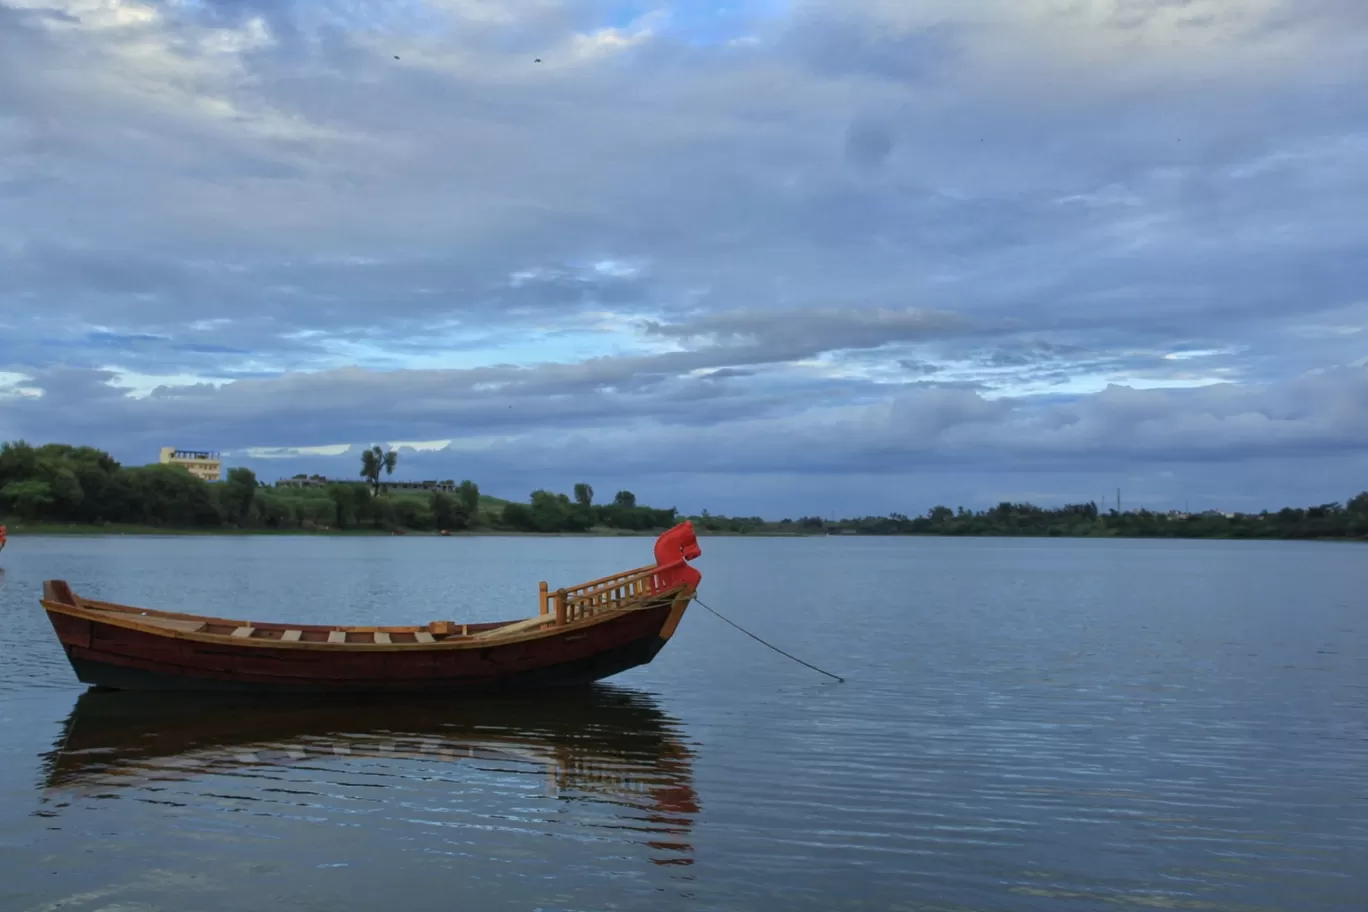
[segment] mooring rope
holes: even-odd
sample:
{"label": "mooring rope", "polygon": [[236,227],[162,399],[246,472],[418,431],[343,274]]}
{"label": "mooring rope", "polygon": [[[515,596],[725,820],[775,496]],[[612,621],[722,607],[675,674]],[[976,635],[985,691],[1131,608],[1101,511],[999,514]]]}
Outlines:
{"label": "mooring rope", "polygon": [[796,662],[844,684],[845,679],[794,656],[777,647],[745,629],[695,597],[694,602],[717,617],[763,645]]}

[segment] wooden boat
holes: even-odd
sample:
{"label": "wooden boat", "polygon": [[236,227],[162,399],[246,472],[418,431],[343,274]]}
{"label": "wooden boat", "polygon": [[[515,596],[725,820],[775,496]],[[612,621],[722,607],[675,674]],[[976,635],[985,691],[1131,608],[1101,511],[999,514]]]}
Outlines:
{"label": "wooden boat", "polygon": [[685,521],[656,539],[654,564],[552,592],[540,583],[540,612],[516,621],[465,624],[439,619],[420,626],[337,626],[239,620],[149,609],[83,598],[61,580],[45,581],[41,602],[80,682],[115,690],[259,690],[285,692],[487,691],[583,685],[650,662],[674,634],[702,577],[688,562],[701,554],[691,523]]}

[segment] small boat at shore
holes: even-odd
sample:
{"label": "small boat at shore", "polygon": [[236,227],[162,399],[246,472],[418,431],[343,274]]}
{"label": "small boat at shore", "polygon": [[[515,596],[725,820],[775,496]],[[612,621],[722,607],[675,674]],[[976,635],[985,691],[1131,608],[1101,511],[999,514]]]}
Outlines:
{"label": "small boat at shore", "polygon": [[439,620],[412,626],[346,626],[240,620],[136,607],[82,598],[63,580],[45,581],[41,603],[80,682],[105,689],[309,692],[480,692],[584,685],[651,662],[676,630],[701,581],[701,573],[687,563],[702,554],[691,524],[686,521],[659,536],[654,547],[655,564],[554,591],[541,582],[539,614],[519,620],[481,624]]}

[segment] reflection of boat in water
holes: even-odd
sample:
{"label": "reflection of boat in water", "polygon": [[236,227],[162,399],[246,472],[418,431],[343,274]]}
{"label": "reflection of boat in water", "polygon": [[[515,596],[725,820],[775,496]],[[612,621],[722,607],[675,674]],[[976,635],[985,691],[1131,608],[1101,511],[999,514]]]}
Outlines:
{"label": "reflection of boat in water", "polygon": [[87,691],[78,698],[55,748],[44,757],[47,815],[55,815],[73,799],[134,790],[160,793],[179,782],[182,792],[194,789],[194,780],[219,776],[248,776],[251,783],[272,772],[327,783],[331,773],[376,772],[386,782],[449,792],[452,780],[470,780],[462,793],[497,803],[508,799],[506,787],[489,781],[488,773],[533,776],[515,781],[522,787],[531,781],[557,799],[598,802],[611,808],[617,827],[653,848],[656,864],[691,864],[692,847],[687,837],[700,806],[691,781],[692,754],[673,721],[646,694],[598,684],[582,690],[457,702],[431,699],[341,699],[327,696],[263,697]]}

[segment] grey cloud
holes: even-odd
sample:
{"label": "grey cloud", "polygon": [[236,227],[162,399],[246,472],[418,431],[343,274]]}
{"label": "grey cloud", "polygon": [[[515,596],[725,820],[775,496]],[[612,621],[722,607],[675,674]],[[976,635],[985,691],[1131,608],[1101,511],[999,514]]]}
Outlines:
{"label": "grey cloud", "polygon": [[903,385],[903,389],[930,389],[981,392],[989,392],[993,388],[988,384],[982,381],[968,380],[917,380]]}
{"label": "grey cloud", "polygon": [[63,10],[38,8],[18,8],[5,4],[0,4],[0,21],[9,20],[13,25],[27,26],[40,25],[51,22],[70,24],[80,23],[79,17]]}
{"label": "grey cloud", "polygon": [[1076,357],[1082,353],[1081,347],[1062,344],[1040,339],[1027,339],[1010,343],[991,352],[986,360],[989,365],[997,367],[1006,367],[1023,366],[1060,360],[1071,355]]}
{"label": "grey cloud", "polygon": [[784,45],[817,71],[838,76],[860,75],[916,85],[941,76],[960,59],[966,26],[961,23],[946,21],[914,29],[894,30],[861,14],[858,5],[810,5],[784,37]]}
{"label": "grey cloud", "polygon": [[125,334],[100,331],[88,333],[84,340],[89,344],[102,347],[121,348],[135,346],[141,343],[155,343],[167,341],[165,337],[146,333],[136,334]]}
{"label": "grey cloud", "polygon": [[[590,268],[555,267],[513,284],[506,276],[478,285],[458,264],[420,258],[383,261],[223,265],[178,262],[136,254],[90,253],[55,247],[1,257],[0,294],[62,296],[61,313],[37,313],[29,331],[34,337],[61,338],[69,335],[73,315],[93,326],[117,321],[120,331],[97,338],[151,341],[151,337],[173,339],[181,345],[150,354],[163,366],[176,367],[189,362],[172,359],[172,351],[226,354],[268,353],[301,367],[317,356],[326,342],[386,339],[395,351],[428,349],[434,325],[485,327],[478,339],[450,346],[469,347],[515,331],[520,323],[541,322],[549,315],[564,320],[581,313],[646,305],[657,291],[644,276],[607,274]],[[224,322],[209,329],[186,329],[187,313],[199,319],[221,318]],[[321,337],[300,337],[306,331],[320,330]],[[29,357],[41,357],[41,351],[29,348]],[[81,334],[86,343],[97,337]]]}
{"label": "grey cloud", "polygon": [[[24,380],[10,386],[22,388],[36,388],[43,391],[42,399],[30,399],[10,400],[7,418],[21,418],[26,410],[41,409],[43,405],[55,403],[63,404],[90,403],[123,403],[128,401],[119,390],[108,383],[116,377],[114,372],[106,370],[96,370],[58,366],[29,373]],[[0,386],[0,394],[6,393],[6,387]],[[50,432],[53,428],[42,428]]]}
{"label": "grey cloud", "polygon": [[734,445],[726,456],[733,466],[751,463],[763,471],[793,471],[804,465],[814,470],[837,471],[837,465],[859,466],[866,471],[892,471],[918,465],[1037,463],[1048,465],[1067,460],[1151,462],[1227,461],[1237,463],[1292,454],[1361,452],[1368,443],[1368,370],[1340,369],[1279,387],[1236,390],[1221,386],[1182,391],[1112,389],[1071,402],[1042,408],[1007,400],[989,400],[963,390],[925,390],[906,393],[885,410],[875,407],[827,422],[810,415],[800,419],[775,419],[767,431],[788,441],[784,453],[739,452]]}
{"label": "grey cloud", "polygon": [[914,359],[900,359],[897,364],[906,372],[913,375],[928,376],[939,372],[943,369],[939,366],[918,361]]}
{"label": "grey cloud", "polygon": [[876,168],[884,163],[893,150],[896,140],[893,132],[885,121],[879,118],[865,116],[853,120],[847,129],[845,143],[845,155],[850,162],[860,168]]}
{"label": "grey cloud", "polygon": [[1118,29],[1135,29],[1148,24],[1157,16],[1179,14],[1176,20],[1183,27],[1203,27],[1211,25],[1217,21],[1219,8],[1197,0],[1114,0],[1114,4],[1107,21]]}
{"label": "grey cloud", "polygon": [[600,310],[653,303],[653,295],[656,289],[648,274],[639,271],[640,267],[630,267],[632,271],[623,273],[600,270],[591,265],[577,268],[555,267],[540,269],[528,276],[517,275],[505,286],[490,289],[467,304],[488,307],[506,317],[515,317],[529,314],[540,315],[552,308],[564,313],[593,309]]}
{"label": "grey cloud", "polygon": [[1368,7],[1357,0],[1284,0],[1271,9],[1263,23],[1264,27],[1274,31],[1316,29],[1354,30],[1368,27]]}
{"label": "grey cloud", "polygon": [[672,323],[649,321],[645,324],[649,333],[667,338],[686,341],[704,339],[716,346],[751,345],[761,348],[775,347],[791,358],[829,351],[874,348],[894,342],[929,338],[969,330],[965,320],[955,313],[914,308],[883,308],[826,307],[791,310],[751,308],[720,312]]}
{"label": "grey cloud", "polygon": [[[904,266],[894,268],[893,258],[875,257],[867,248],[856,253],[862,273],[872,276],[959,265],[958,260],[977,259],[973,268],[1010,274],[1016,258],[1030,263],[1032,273],[1051,261],[1073,269],[1081,262],[1108,259],[1059,241],[1091,230],[1096,218],[1070,215],[1041,199],[995,197],[937,201],[917,190],[910,197],[905,187],[862,188],[833,180],[801,187],[795,195],[757,196],[757,184],[737,185],[721,180],[715,186],[727,193],[741,189],[754,229],[743,228],[751,236],[790,237],[783,249],[755,250],[766,262],[784,257],[792,285],[824,293],[833,284],[818,277],[819,272],[840,275],[825,247],[843,248],[842,256],[855,245],[896,239]],[[470,255],[456,255],[443,265],[415,262],[366,270],[268,269],[252,276],[254,288],[239,286],[226,291],[237,301],[261,301],[256,306],[308,322],[322,317],[335,324],[340,313],[365,313],[361,298],[398,297],[395,311],[432,314],[440,302],[459,309],[474,301],[518,311],[524,295],[537,296],[528,288],[485,299],[496,275],[479,276],[480,262],[491,262],[488,247]],[[374,95],[347,109],[361,119],[384,111],[396,117],[403,108],[396,93],[391,104],[386,93],[401,88],[396,75],[378,83]],[[723,252],[698,249],[698,245],[664,233],[656,239],[678,247],[678,255],[707,260]],[[286,81],[276,85],[294,105],[308,104],[307,83]],[[735,211],[735,206],[718,207],[716,195],[705,192],[698,199],[720,214]],[[703,207],[685,207],[673,213],[689,221],[707,217]],[[312,289],[312,294],[290,298],[282,291],[270,302],[272,288]],[[989,300],[980,288],[969,295],[956,295],[949,303]],[[758,290],[751,278],[726,290],[752,295]],[[641,220],[633,227],[664,224],[657,207],[654,220]],[[616,285],[606,292],[627,301],[633,297]],[[615,230],[605,221],[594,226],[605,238]],[[391,134],[386,121],[372,121],[367,126]],[[200,294],[216,280],[198,275]],[[578,225],[565,225],[572,232],[582,229],[587,213],[580,212]],[[147,293],[165,296],[175,293],[164,286]],[[398,278],[406,272],[416,280],[411,287]],[[1116,283],[1120,274],[1092,280]],[[950,139],[962,138],[963,130],[950,130]],[[804,239],[799,245],[791,243],[795,230]],[[387,103],[367,105],[370,98],[383,98]],[[918,145],[927,149],[927,137],[920,136]],[[754,213],[769,213],[762,223]],[[506,259],[503,269],[516,268]],[[450,176],[450,162],[441,165]],[[439,177],[434,169],[423,176]],[[531,145],[544,158],[544,149]]]}
{"label": "grey cloud", "polygon": [[[1006,398],[989,399],[969,389],[913,384],[886,404],[860,406],[767,400],[725,394],[696,378],[616,392],[475,391],[492,373],[487,371],[375,373],[353,370],[162,390],[148,399],[127,399],[103,384],[109,374],[55,369],[35,378],[44,398],[11,400],[7,412],[23,433],[45,440],[93,400],[101,403],[96,417],[83,419],[94,430],[149,442],[170,427],[194,429],[228,448],[256,445],[293,446],[300,440],[383,439],[401,426],[422,439],[532,434],[542,441],[525,466],[570,459],[570,464],[636,470],[685,446],[701,469],[726,471],[829,472],[856,465],[863,471],[890,471],[912,465],[981,464],[1087,458],[1140,461],[1245,460],[1319,451],[1350,452],[1368,446],[1368,368],[1337,368],[1273,386],[1220,385],[1179,391],[1111,387],[1101,393],[1046,405]],[[718,400],[730,399],[725,418],[711,411]]]}

